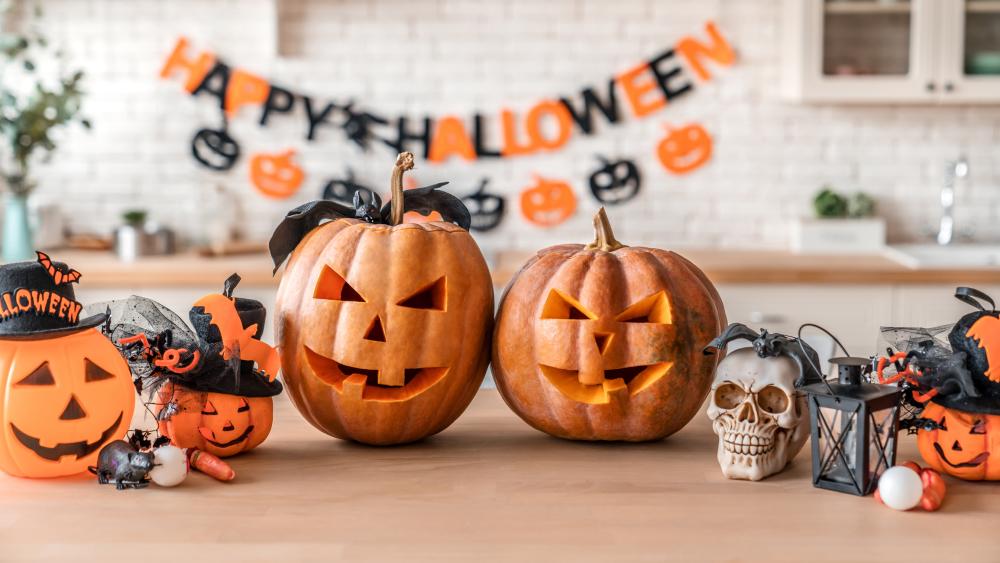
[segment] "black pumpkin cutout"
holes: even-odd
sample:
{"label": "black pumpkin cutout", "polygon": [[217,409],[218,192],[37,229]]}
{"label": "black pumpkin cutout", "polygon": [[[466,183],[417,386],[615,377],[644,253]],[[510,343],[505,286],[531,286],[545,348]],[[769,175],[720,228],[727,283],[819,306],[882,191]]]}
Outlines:
{"label": "black pumpkin cutout", "polygon": [[233,167],[240,155],[240,148],[238,143],[230,136],[225,128],[220,129],[202,128],[197,131],[192,140],[191,147],[193,157],[204,166],[210,169],[218,171],[226,171]]}
{"label": "black pumpkin cutout", "polygon": [[503,219],[505,212],[505,197],[484,191],[489,182],[489,178],[483,178],[479,187],[475,192],[462,198],[462,202],[469,210],[471,217],[471,229],[478,231],[488,231],[497,227]]}
{"label": "black pumpkin cutout", "polygon": [[634,198],[639,192],[641,185],[641,175],[634,161],[627,159],[620,159],[613,162],[602,156],[596,156],[602,165],[590,175],[589,182],[590,189],[595,198],[601,203],[615,205],[624,203]]}
{"label": "black pumpkin cutout", "polygon": [[366,201],[372,201],[372,197],[375,193],[372,189],[360,184],[355,181],[355,177],[352,169],[348,168],[346,178],[334,179],[329,180],[325,185],[322,192],[322,199],[332,201],[343,203],[350,203],[354,201],[355,193],[362,192]]}

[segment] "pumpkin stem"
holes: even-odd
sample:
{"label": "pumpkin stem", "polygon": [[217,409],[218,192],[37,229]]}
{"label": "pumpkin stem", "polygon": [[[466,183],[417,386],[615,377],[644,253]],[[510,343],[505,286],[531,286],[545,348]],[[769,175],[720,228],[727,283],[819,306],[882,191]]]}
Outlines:
{"label": "pumpkin stem", "polygon": [[411,170],[414,166],[414,157],[412,153],[408,152],[403,152],[398,155],[392,174],[390,190],[391,190],[390,225],[397,225],[403,223],[404,211],[404,199],[403,178],[405,171]]}
{"label": "pumpkin stem", "polygon": [[618,241],[615,237],[604,207],[601,207],[599,211],[594,217],[595,241],[587,245],[585,249],[596,249],[609,252],[626,247],[627,246]]}

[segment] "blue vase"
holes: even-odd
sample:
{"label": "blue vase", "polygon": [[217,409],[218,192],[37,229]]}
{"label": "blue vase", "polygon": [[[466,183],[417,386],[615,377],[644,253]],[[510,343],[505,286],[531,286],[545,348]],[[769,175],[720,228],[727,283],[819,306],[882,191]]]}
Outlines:
{"label": "blue vase", "polygon": [[27,199],[27,195],[8,194],[5,199],[5,205],[2,236],[2,255],[4,263],[31,260],[35,257],[31,228],[29,222]]}

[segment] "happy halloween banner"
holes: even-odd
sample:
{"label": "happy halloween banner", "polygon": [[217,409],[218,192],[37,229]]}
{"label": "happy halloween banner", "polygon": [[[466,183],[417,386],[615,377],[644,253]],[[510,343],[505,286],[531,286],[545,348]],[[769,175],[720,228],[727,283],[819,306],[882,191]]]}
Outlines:
{"label": "happy halloween banner", "polygon": [[572,96],[551,98],[539,101],[522,114],[506,108],[499,110],[492,124],[499,133],[499,142],[492,145],[487,137],[488,117],[478,111],[467,121],[453,114],[434,117],[392,116],[357,106],[352,99],[345,102],[319,101],[311,96],[294,92],[240,68],[232,67],[207,50],[192,55],[188,40],[180,37],[159,73],[164,78],[182,75],[184,89],[194,96],[214,96],[222,113],[220,129],[201,129],[195,137],[211,144],[221,161],[211,162],[201,157],[194,147],[195,157],[206,166],[218,170],[229,169],[239,156],[239,146],[227,133],[227,122],[247,106],[260,108],[258,120],[262,127],[300,107],[305,113],[304,138],[313,142],[323,126],[340,128],[347,140],[367,151],[373,142],[389,147],[395,152],[411,151],[434,163],[457,157],[470,161],[482,158],[504,158],[560,150],[575,134],[592,135],[599,120],[614,124],[622,120],[626,111],[636,118],[647,117],[697,88],[680,61],[703,83],[712,79],[706,61],[729,67],[735,59],[734,51],[712,21],[705,24],[706,42],[688,35],[655,56],[607,79],[601,87],[586,86]]}

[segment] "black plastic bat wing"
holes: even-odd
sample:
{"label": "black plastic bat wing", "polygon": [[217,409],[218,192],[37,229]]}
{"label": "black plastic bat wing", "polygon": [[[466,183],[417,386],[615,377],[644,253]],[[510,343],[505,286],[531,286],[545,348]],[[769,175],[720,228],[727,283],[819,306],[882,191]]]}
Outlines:
{"label": "black plastic bat wing", "polygon": [[321,200],[308,203],[289,211],[274,231],[269,241],[269,249],[274,265],[273,274],[294,250],[302,239],[311,231],[319,226],[323,221],[341,218],[350,218],[355,217],[355,209],[350,206],[327,200]]}
{"label": "black plastic bat wing", "polygon": [[[425,216],[436,210],[440,214],[443,220],[454,223],[464,229],[469,231],[471,224],[471,215],[464,203],[457,197],[445,191],[437,191],[441,187],[447,185],[447,181],[429,186],[406,190],[404,194],[404,212],[413,211]],[[391,215],[391,201],[382,207],[381,213],[383,222],[388,223]]]}
{"label": "black plastic bat wing", "polygon": [[703,350],[703,354],[708,355],[714,354],[716,351],[724,349],[728,343],[734,340],[744,339],[752,342],[761,336],[759,333],[741,323],[732,323],[726,327],[720,335],[709,343]]}

